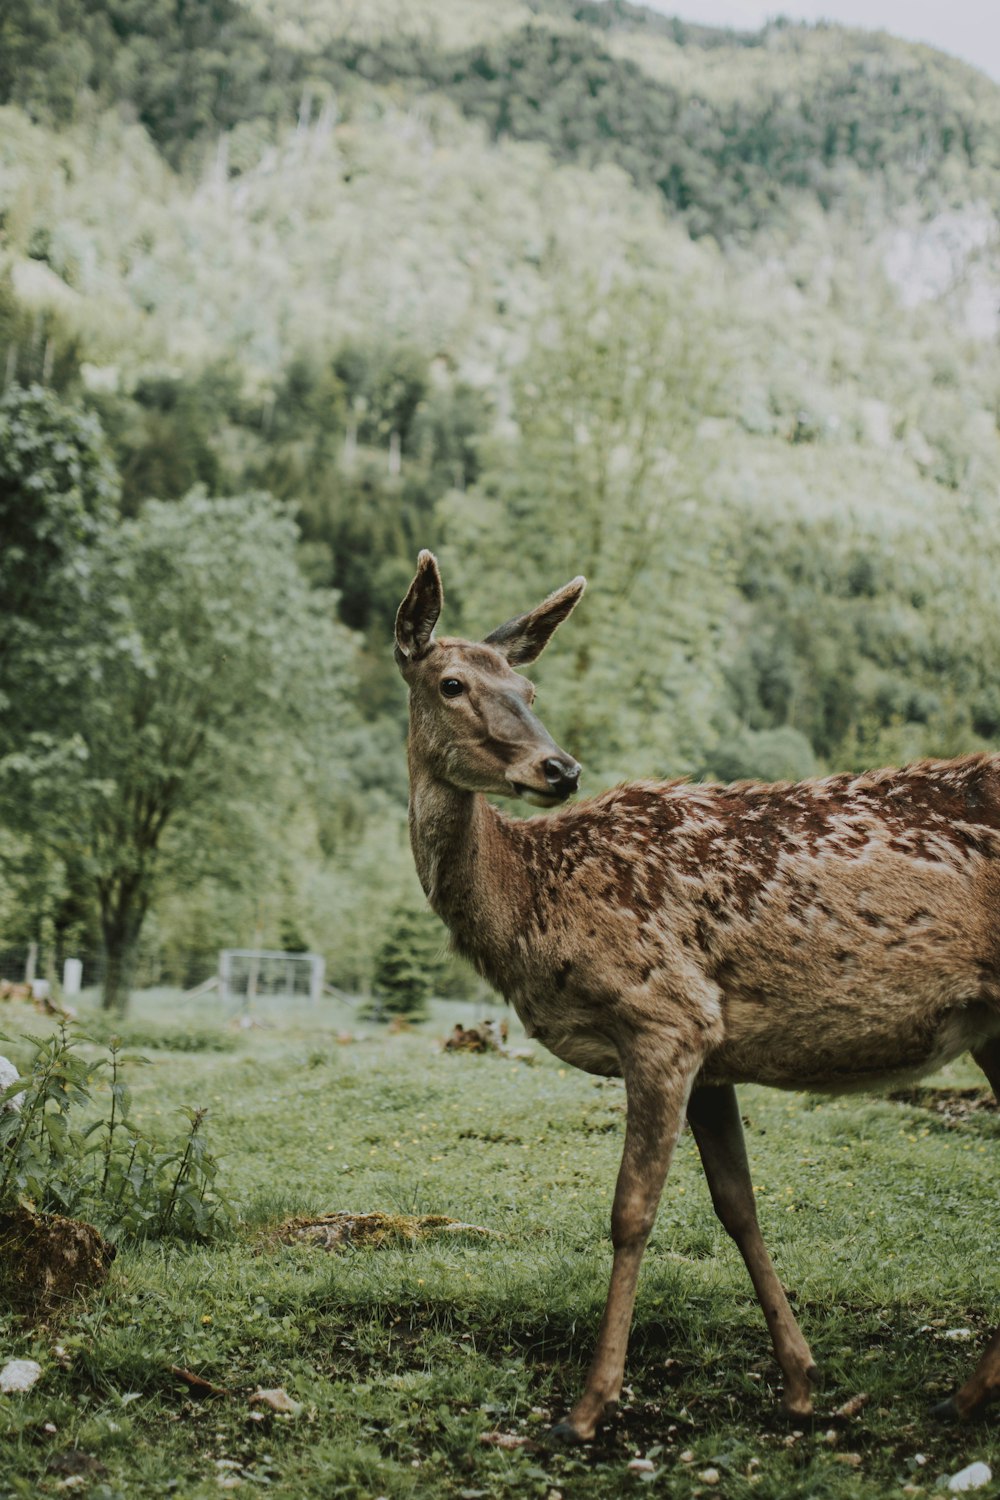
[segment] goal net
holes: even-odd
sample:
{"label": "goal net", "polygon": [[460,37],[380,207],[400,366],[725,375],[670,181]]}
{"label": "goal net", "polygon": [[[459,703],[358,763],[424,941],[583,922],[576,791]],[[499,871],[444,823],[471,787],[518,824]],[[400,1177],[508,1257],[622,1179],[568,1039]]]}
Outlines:
{"label": "goal net", "polygon": [[303,997],[318,1002],[323,990],[326,961],[318,954],[249,950],[221,950],[219,965],[219,995],[225,1001],[239,1000],[247,1007],[257,998],[286,998]]}

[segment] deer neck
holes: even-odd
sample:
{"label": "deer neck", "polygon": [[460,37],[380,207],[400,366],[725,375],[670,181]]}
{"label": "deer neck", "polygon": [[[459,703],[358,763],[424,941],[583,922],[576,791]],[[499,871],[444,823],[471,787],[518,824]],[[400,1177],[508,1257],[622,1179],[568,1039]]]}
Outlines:
{"label": "deer neck", "polygon": [[476,962],[487,962],[513,942],[518,923],[516,895],[525,884],[524,862],[518,860],[513,846],[512,825],[479,793],[464,791],[435,777],[411,752],[409,818],[411,844],[419,879],[432,907],[451,930],[458,950]]}

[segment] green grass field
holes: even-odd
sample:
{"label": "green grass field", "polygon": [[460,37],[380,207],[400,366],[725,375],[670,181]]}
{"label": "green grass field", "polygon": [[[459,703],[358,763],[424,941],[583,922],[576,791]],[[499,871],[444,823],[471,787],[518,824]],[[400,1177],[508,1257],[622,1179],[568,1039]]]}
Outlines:
{"label": "green grass field", "polygon": [[[67,1309],[58,1325],[32,1330],[0,1315],[0,1359],[34,1357],[44,1373],[30,1394],[0,1396],[0,1496],[214,1497],[227,1488],[285,1497],[605,1497],[633,1494],[836,1497],[944,1493],[944,1477],[980,1459],[998,1476],[979,1495],[1000,1494],[1000,1420],[940,1428],[927,1408],[964,1376],[1000,1308],[999,1114],[979,1108],[953,1120],[925,1106],[865,1098],[832,1100],[747,1089],[741,1095],[763,1229],[825,1377],[814,1426],[790,1429],[778,1415],[777,1367],[741,1261],[714,1218],[690,1134],[683,1136],[642,1273],[622,1412],[593,1446],[568,1455],[548,1453],[538,1441],[580,1386],[603,1301],[610,1261],[608,1216],[623,1127],[622,1087],[569,1070],[539,1051],[533,1064],[440,1053],[435,1041],[470,1009],[443,1005],[422,1029],[394,1036],[360,1025],[346,1007],[270,1009],[259,1028],[235,1033],[211,1005],[185,1009],[172,997],[143,996],[125,1027],[152,1062],[130,1078],[142,1118],[168,1118],[183,1105],[208,1106],[211,1141],[224,1159],[219,1181],[240,1207],[243,1223],[222,1244],[121,1249],[104,1290]],[[338,1210],[447,1214],[493,1232],[339,1251],[268,1243],[265,1228],[287,1215]],[[298,1409],[282,1414],[249,1400],[257,1388],[283,1387]],[[965,1061],[932,1082],[960,1089],[986,1082]],[[36,1016],[3,1008],[0,1030],[41,1030]],[[173,1364],[224,1389],[199,1397],[169,1369]],[[855,1417],[835,1417],[836,1408],[864,1391],[869,1398]],[[491,1431],[528,1441],[507,1449],[481,1442]],[[654,1471],[639,1476],[626,1467],[634,1457],[650,1457]],[[169,1048],[190,1032],[197,1050]],[[340,1045],[345,1028],[368,1037]]]}

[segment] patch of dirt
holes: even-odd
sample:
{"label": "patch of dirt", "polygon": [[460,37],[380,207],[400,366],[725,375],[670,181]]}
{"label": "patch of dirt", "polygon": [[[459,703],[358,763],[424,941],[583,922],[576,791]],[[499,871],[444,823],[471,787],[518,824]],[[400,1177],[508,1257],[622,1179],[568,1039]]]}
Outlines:
{"label": "patch of dirt", "polygon": [[31,1317],[45,1317],[55,1312],[73,1296],[100,1286],[106,1278],[116,1251],[91,1224],[52,1214],[37,1213],[24,1205],[0,1213],[0,1291],[19,1312]]}
{"label": "patch of dirt", "polygon": [[66,1479],[86,1478],[95,1480],[104,1477],[108,1472],[106,1466],[93,1456],[80,1449],[69,1449],[51,1456],[46,1466],[46,1473],[63,1477],[63,1487],[70,1488],[65,1483]]}
{"label": "patch of dirt", "polygon": [[1000,1115],[1000,1105],[990,1092],[977,1087],[955,1088],[931,1086],[918,1086],[894,1091],[887,1096],[892,1101],[928,1110],[939,1116],[947,1127],[954,1128],[975,1115]]}
{"label": "patch of dirt", "polygon": [[263,1238],[263,1248],[275,1249],[278,1244],[309,1244],[328,1250],[364,1246],[374,1248],[405,1242],[410,1243],[439,1234],[492,1237],[494,1232],[484,1227],[457,1221],[442,1215],[413,1216],[376,1212],[360,1213],[337,1211],[315,1217],[299,1216],[291,1218],[269,1231]]}

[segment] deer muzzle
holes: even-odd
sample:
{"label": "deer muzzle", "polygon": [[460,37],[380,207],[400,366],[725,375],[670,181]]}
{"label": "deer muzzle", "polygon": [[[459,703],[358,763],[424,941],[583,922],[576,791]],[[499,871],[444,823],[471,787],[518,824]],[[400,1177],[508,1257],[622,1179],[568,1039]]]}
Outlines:
{"label": "deer muzzle", "polygon": [[519,766],[516,773],[508,778],[515,793],[536,806],[554,806],[564,801],[578,790],[581,768],[577,762],[561,751],[556,750],[543,757],[536,767],[531,768],[533,774],[527,779],[527,767]]}

